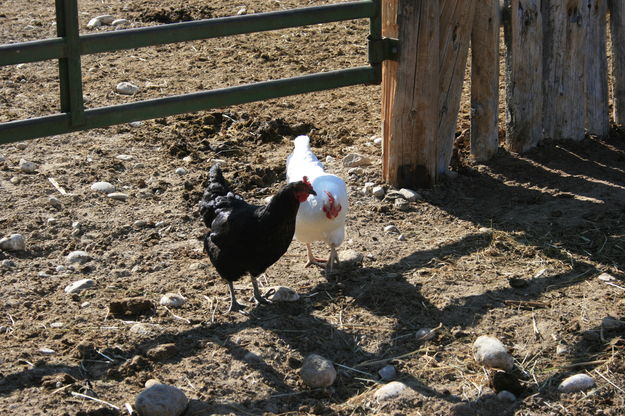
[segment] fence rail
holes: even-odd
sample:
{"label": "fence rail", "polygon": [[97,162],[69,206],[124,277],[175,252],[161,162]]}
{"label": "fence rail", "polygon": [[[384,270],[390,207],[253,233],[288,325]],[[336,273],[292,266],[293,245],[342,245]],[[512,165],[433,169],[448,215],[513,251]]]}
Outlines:
{"label": "fence rail", "polygon": [[[77,0],[56,0],[57,38],[4,45],[0,45],[0,66],[54,59],[59,59],[60,99],[60,113],[49,116],[0,123],[0,143],[5,143],[92,128],[195,111],[359,84],[372,84],[381,82],[381,62],[392,57],[388,42],[384,42],[381,36],[380,0],[364,0],[265,13],[227,17],[100,33],[79,35]],[[358,67],[249,84],[100,108],[85,110],[82,95],[82,83],[80,57],[84,55],[165,44],[281,29],[309,25],[364,18],[370,19],[369,52],[370,66]]]}

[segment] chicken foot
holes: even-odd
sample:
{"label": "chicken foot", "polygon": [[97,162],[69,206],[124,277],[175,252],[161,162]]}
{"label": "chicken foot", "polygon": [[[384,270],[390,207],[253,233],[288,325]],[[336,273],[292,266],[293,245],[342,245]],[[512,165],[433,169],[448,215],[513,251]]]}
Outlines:
{"label": "chicken foot", "polygon": [[313,254],[311,245],[310,243],[306,243],[307,250],[308,260],[305,266],[305,267],[309,267],[313,265],[315,265],[321,267],[326,267],[327,265],[327,261],[325,260],[316,258]]}
{"label": "chicken foot", "polygon": [[252,283],[253,287],[254,298],[257,304],[270,304],[270,302],[263,297],[260,292],[258,286],[257,280],[255,276],[251,276]]}
{"label": "chicken foot", "polygon": [[327,273],[331,273],[335,265],[338,266],[339,262],[337,251],[335,246],[331,245],[330,248],[330,256],[328,260],[324,260],[316,258],[313,254],[311,244],[307,243],[308,260],[305,267],[310,267],[308,266],[314,265],[325,268]]}

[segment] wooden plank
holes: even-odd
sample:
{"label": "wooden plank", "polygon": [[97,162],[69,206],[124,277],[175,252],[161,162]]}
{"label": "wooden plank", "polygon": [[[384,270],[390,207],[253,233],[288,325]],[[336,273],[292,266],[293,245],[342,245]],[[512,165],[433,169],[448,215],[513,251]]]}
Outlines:
{"label": "wooden plank", "polygon": [[440,48],[439,66],[440,70],[439,80],[440,84],[439,95],[439,116],[436,173],[437,178],[448,173],[455,137],[457,120],[462,92],[474,14],[475,10],[475,0],[440,0],[440,20],[439,24],[440,32],[439,38]]}
{"label": "wooden plank", "polygon": [[544,137],[558,140],[563,139],[582,140],[585,136],[584,124],[585,118],[585,88],[584,81],[585,53],[586,49],[584,43],[587,24],[584,23],[588,16],[586,0],[542,0],[543,30],[544,41],[543,46],[543,79],[544,97],[543,108],[544,112],[543,119]]}
{"label": "wooden plank", "polygon": [[471,52],[472,56],[471,69],[471,154],[477,162],[489,160],[498,150],[498,115],[499,93],[499,49],[500,27],[500,9],[499,0],[477,0],[473,26],[471,34]]}
{"label": "wooden plank", "polygon": [[609,0],[608,5],[610,12],[610,28],[612,51],[612,73],[614,88],[614,98],[613,96],[614,105],[613,116],[616,123],[621,125],[625,125],[625,0]]}
{"label": "wooden plank", "polygon": [[[431,0],[398,0],[399,50],[399,61],[395,75],[394,92],[387,90],[393,84],[392,80],[384,81],[387,88],[384,92],[383,104],[387,105],[392,96],[392,105],[383,111],[384,117],[385,164],[384,179],[394,186],[413,187],[427,187],[434,183],[436,176],[436,140],[438,128],[438,107],[432,103],[438,103],[439,73],[439,2]],[[388,71],[383,76],[394,76]]]}
{"label": "wooden plank", "polygon": [[505,0],[504,5],[507,19],[504,19],[504,28],[506,52],[506,145],[512,152],[522,152],[530,149],[536,145],[542,137],[542,112],[543,108],[542,79],[543,66],[542,51],[542,19],[540,7],[540,0]]}
{"label": "wooden plank", "polygon": [[[397,79],[398,61],[386,60],[382,64],[382,123],[383,145],[382,149],[383,159],[383,176],[386,181],[390,183],[389,160],[393,158],[395,167],[396,163],[395,161],[396,155],[390,155],[390,145],[392,138],[393,105],[395,98]],[[381,5],[382,9],[382,37],[398,38],[399,34],[398,14],[399,0],[384,0]]]}
{"label": "wooden plank", "polygon": [[605,136],[609,133],[609,113],[608,82],[606,33],[607,13],[607,0],[586,0],[586,9],[588,13],[586,34],[587,38],[584,49],[585,67],[586,129],[589,134]]}

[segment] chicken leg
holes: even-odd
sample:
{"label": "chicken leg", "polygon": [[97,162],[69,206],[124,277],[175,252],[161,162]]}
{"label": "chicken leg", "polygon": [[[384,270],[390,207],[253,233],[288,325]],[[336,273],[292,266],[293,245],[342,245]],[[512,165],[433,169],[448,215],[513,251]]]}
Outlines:
{"label": "chicken leg", "polygon": [[334,245],[330,245],[330,256],[327,262],[326,267],[326,273],[328,274],[332,272],[335,265],[338,267],[339,263],[338,254]]}
{"label": "chicken leg", "polygon": [[315,265],[321,267],[326,267],[328,262],[322,259],[315,258],[313,254],[311,245],[310,243],[306,243],[308,258],[308,260],[305,266],[305,267],[309,267],[313,265]]}
{"label": "chicken leg", "polygon": [[234,286],[232,281],[228,281],[228,284],[230,296],[230,306],[228,312],[239,312],[243,313],[245,307],[239,303],[237,302],[234,291]]}
{"label": "chicken leg", "polygon": [[308,267],[312,265],[316,265],[325,268],[328,274],[332,272],[335,265],[338,266],[339,262],[338,256],[335,245],[330,245],[330,256],[327,261],[320,259],[315,258],[312,252],[312,248],[310,243],[307,243],[308,261],[304,267]]}
{"label": "chicken leg", "polygon": [[258,286],[257,280],[255,276],[251,276],[252,283],[253,287],[253,295],[255,300],[257,304],[270,304],[270,302],[265,299],[260,293]]}

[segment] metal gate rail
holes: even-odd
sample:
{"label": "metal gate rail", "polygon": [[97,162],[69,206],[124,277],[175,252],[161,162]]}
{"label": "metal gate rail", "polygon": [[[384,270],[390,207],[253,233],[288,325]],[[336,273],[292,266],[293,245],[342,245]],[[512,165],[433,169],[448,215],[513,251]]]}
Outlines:
{"label": "metal gate rail", "polygon": [[[5,143],[134,121],[183,113],[359,84],[379,83],[381,78],[381,61],[393,58],[391,50],[396,41],[381,38],[380,0],[365,0],[265,13],[210,19],[149,27],[83,35],[79,33],[77,0],[56,0],[57,38],[10,44],[0,46],[0,66],[54,59],[59,59],[60,101],[60,113],[49,116],[0,123],[0,143]],[[211,38],[362,18],[370,18],[369,53],[370,65],[249,84],[92,109],[84,109],[80,58],[83,55],[187,41]]]}

